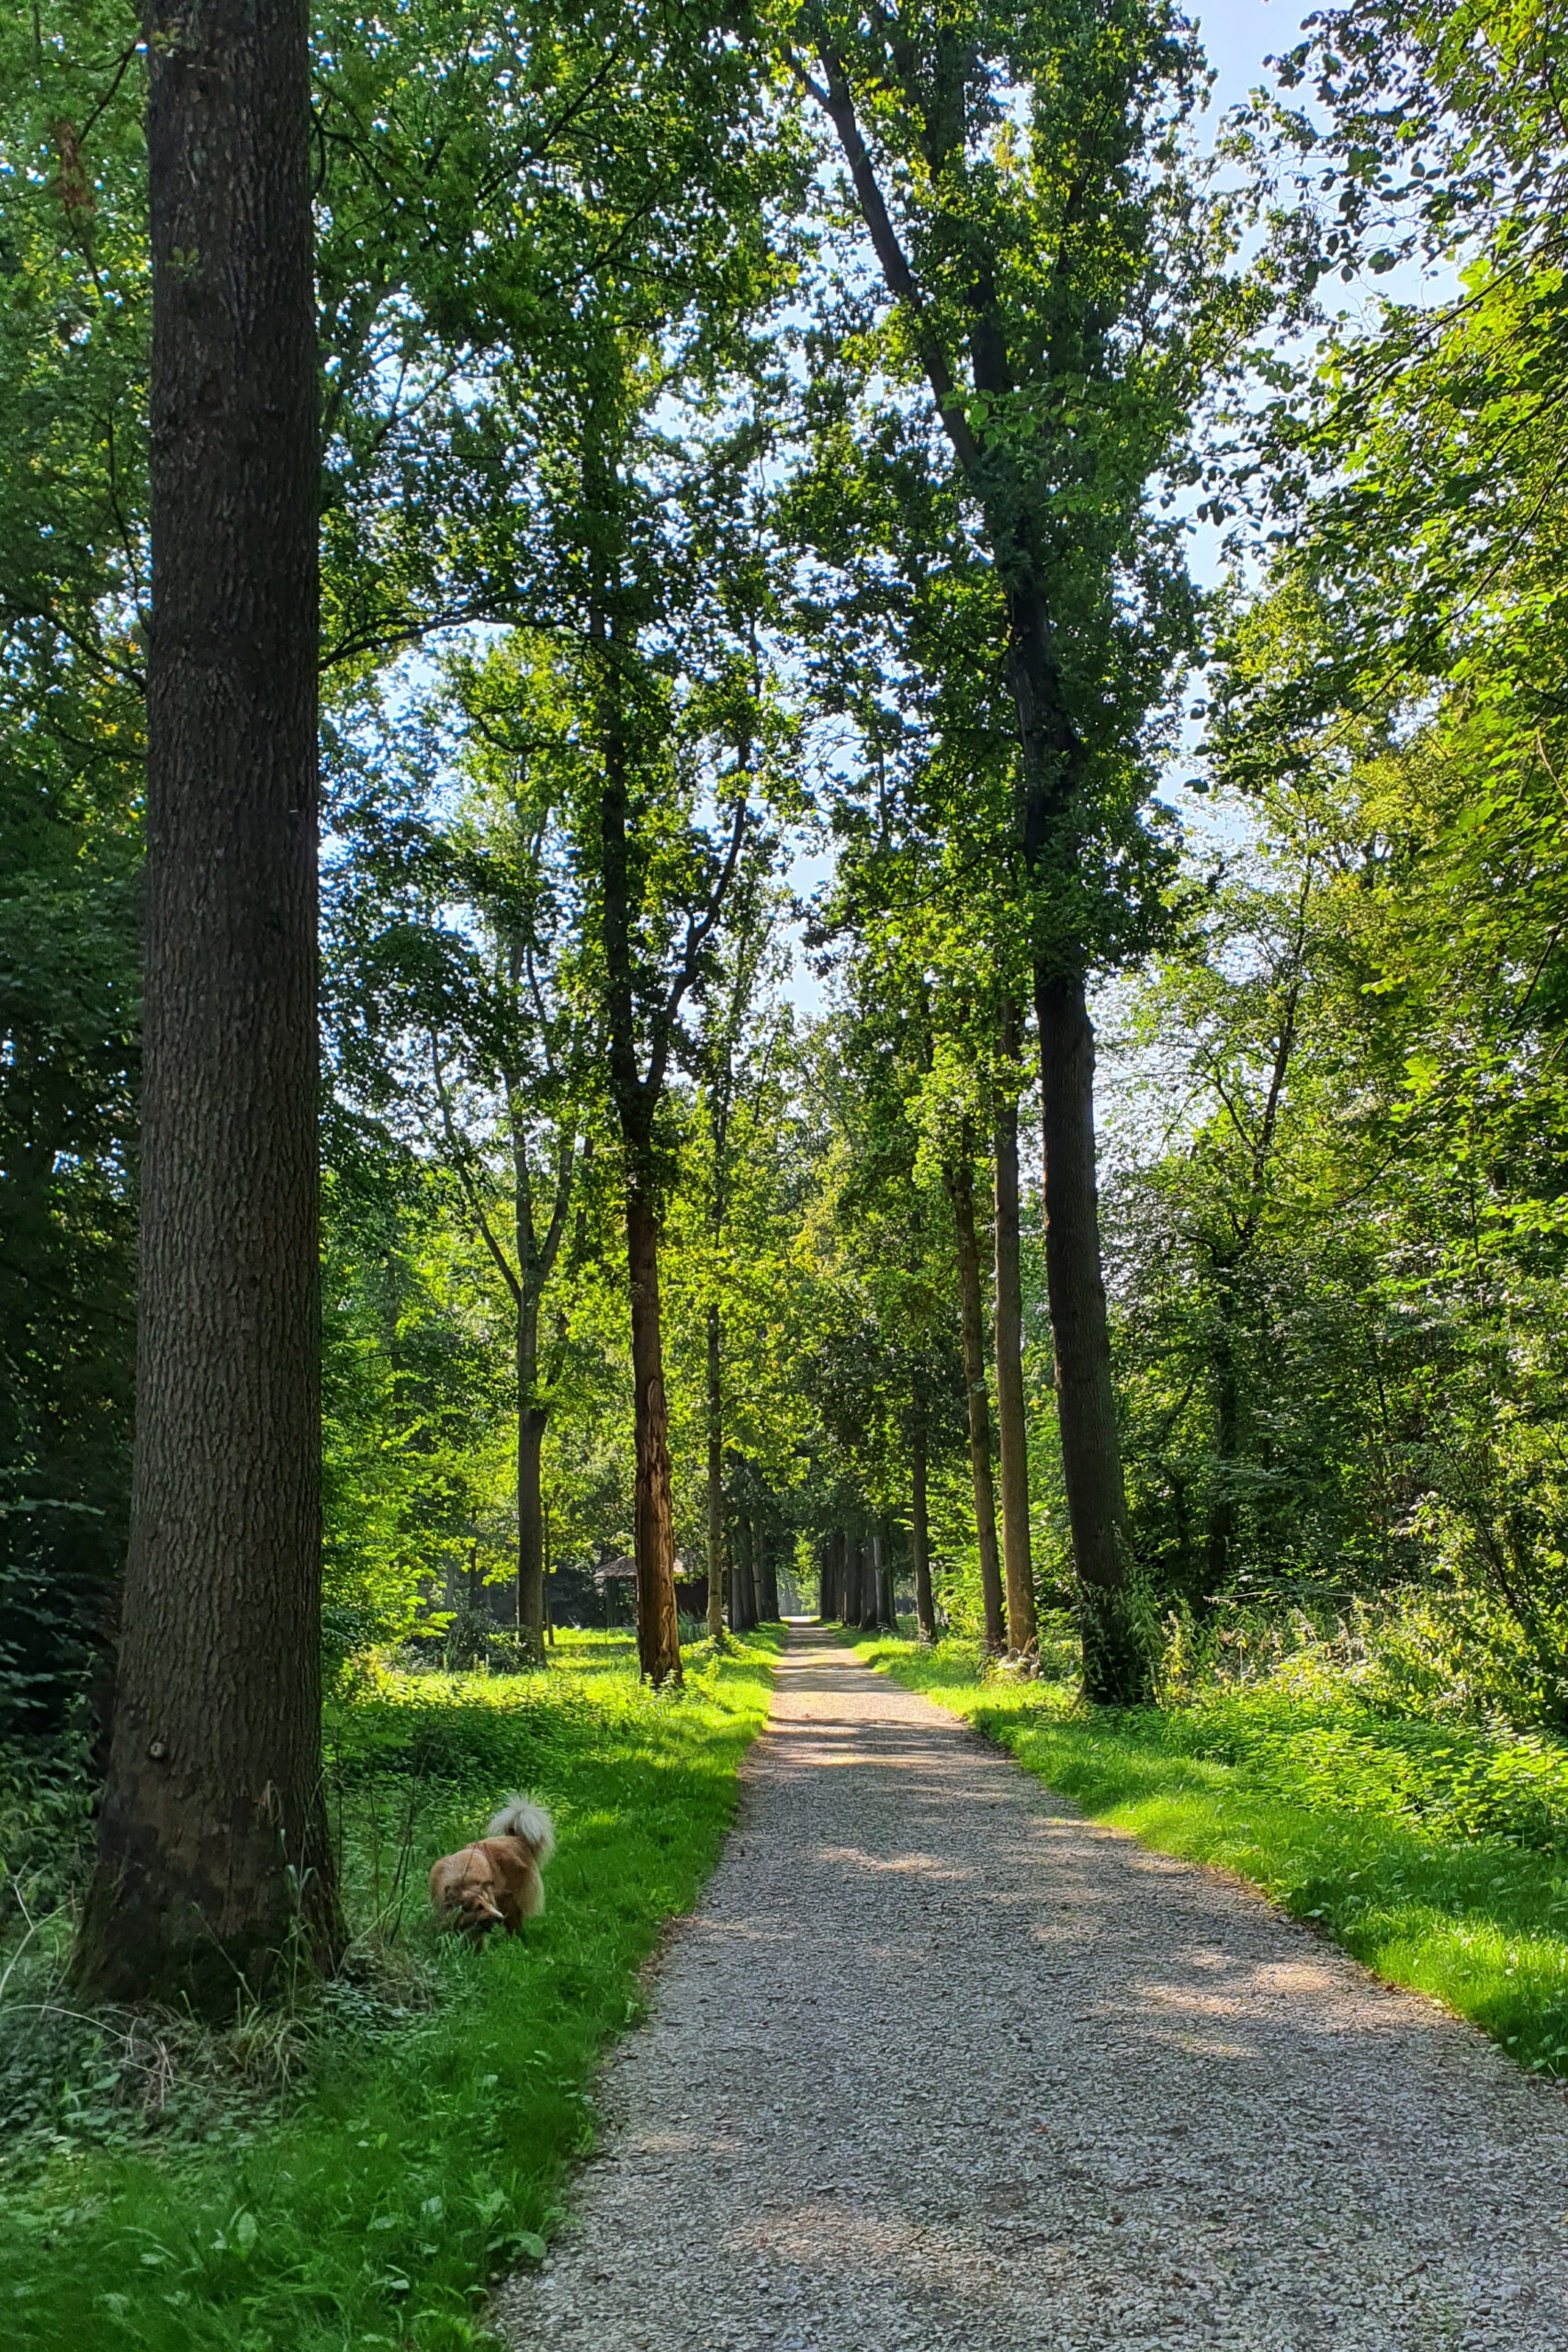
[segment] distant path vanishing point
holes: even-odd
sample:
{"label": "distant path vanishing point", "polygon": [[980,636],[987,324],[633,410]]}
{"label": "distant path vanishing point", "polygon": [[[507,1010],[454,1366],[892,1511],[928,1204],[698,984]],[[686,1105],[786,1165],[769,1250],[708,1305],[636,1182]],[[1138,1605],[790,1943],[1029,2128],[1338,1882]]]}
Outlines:
{"label": "distant path vanishing point", "polygon": [[646,2024],[615,2052],[603,2079],[606,2138],[578,2182],[572,2222],[542,2270],[507,2282],[497,2322],[515,2346],[581,2352],[1141,2352],[1141,2347],[1247,2347],[1247,2352],[1568,2352],[1568,2108],[1464,2024],[1416,1996],[1391,1991],[1240,1885],[1088,1823],[957,1722],[811,1633],[795,1633],[780,1667],[772,1721],[747,1761],[739,1822],[698,1910],[675,1934]]}

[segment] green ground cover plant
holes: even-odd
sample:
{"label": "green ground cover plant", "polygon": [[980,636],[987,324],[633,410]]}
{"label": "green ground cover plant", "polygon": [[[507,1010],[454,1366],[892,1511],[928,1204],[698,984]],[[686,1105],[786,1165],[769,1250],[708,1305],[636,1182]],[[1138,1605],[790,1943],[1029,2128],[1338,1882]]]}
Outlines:
{"label": "green ground cover plant", "polygon": [[[593,2064],[640,2008],[638,1973],[669,1917],[690,1907],[731,1817],[737,1765],[766,1713],[773,1651],[767,1634],[690,1658],[683,1691],[656,1693],[639,1685],[629,1636],[563,1636],[547,1673],[505,1677],[376,1671],[328,1712],[330,1791],[355,1940],[342,1981],[291,2011],[256,2012],[238,1997],[234,2027],[219,2034],[174,2018],[77,2018],[60,1984],[71,1903],[51,1900],[41,1847],[6,1909],[33,1911],[0,1958],[0,2340],[47,2351],[360,2352],[360,2346],[430,2352],[480,2340],[487,2281],[545,2251],[568,2165],[592,2143]],[[513,1788],[535,1790],[553,1811],[558,1841],[542,1918],[476,1952],[433,1930],[423,1882],[430,1860],[482,1831],[488,1813]]]}
{"label": "green ground cover plant", "polygon": [[1557,2077],[1568,2075],[1568,1747],[1541,1736],[1374,1713],[1348,1689],[1292,1687],[1290,1677],[1201,1691],[1180,1703],[1128,1710],[1085,1709],[1071,1680],[1021,1680],[986,1670],[974,1645],[881,1639],[856,1644],[856,1655],[969,1722],[1094,1819],[1128,1831],[1153,1849],[1240,1873],[1295,1917],[1313,1923],[1382,1978],[1435,1996],[1489,2032],[1524,2067]]}

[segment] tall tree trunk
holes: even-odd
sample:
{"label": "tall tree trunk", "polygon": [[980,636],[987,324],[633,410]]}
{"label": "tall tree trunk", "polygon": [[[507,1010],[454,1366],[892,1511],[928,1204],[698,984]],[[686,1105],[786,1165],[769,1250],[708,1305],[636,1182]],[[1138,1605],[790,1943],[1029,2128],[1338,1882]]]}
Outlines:
{"label": "tall tree trunk", "polygon": [[518,1396],[516,1453],[518,1510],[517,1567],[517,1616],[520,1639],[530,1655],[543,1662],[546,1621],[544,1531],[541,1471],[542,1443],[548,1415],[536,1405],[538,1294],[525,1291],[518,1301],[516,1322],[516,1371]]}
{"label": "tall tree trunk", "polygon": [[1135,1612],[1100,1252],[1093,1112],[1093,1035],[1080,978],[1036,973],[1046,1211],[1046,1265],[1066,1490],[1080,1600],[1086,1696],[1099,1703],[1137,1703],[1152,1690],[1147,1650]]}
{"label": "tall tree trunk", "polygon": [[985,1366],[984,1319],[974,1208],[973,1164],[967,1148],[946,1169],[946,1186],[953,1215],[959,1282],[969,1442],[984,1619],[984,1639],[987,1648],[999,1651],[1004,1642],[1003,1590],[998,1561],[991,1459],[988,1402]]}
{"label": "tall tree trunk", "polygon": [[[1034,978],[1043,1083],[1048,1294],[1054,1325],[1064,1471],[1084,1629],[1086,1693],[1094,1700],[1146,1696],[1151,1670],[1134,1605],[1100,1254],[1093,1144],[1093,1051],[1081,969],[1039,963]],[[859,208],[888,290],[897,303],[953,454],[977,502],[1007,600],[1006,657],[1021,754],[1021,847],[1030,875],[1071,883],[1078,867],[1072,819],[1084,792],[1089,766],[1054,645],[1044,548],[1048,517],[1033,487],[980,443],[932,305],[901,244],[858,120],[843,52],[818,32],[823,104],[837,130]],[[963,297],[973,390],[1005,397],[1018,390],[998,288],[997,257],[969,233],[972,266]],[[949,52],[946,96],[961,95],[969,51],[955,43]],[[942,181],[941,162],[956,133],[945,130],[932,184]],[[955,172],[951,184],[956,199],[964,179]],[[962,105],[944,110],[961,127]]]}
{"label": "tall tree trunk", "polygon": [[780,1621],[780,1608],[777,1576],[776,1547],[772,1536],[760,1534],[758,1546],[759,1611],[760,1622],[771,1623]]}
{"label": "tall tree trunk", "polygon": [[[1009,1094],[998,1101],[994,1124],[995,1279],[995,1338],[1008,1648],[1018,1656],[1038,1648],[1031,1555],[1026,1422],[1021,1360],[1022,1314],[1020,1255],[1020,1194],[1017,1103]],[[1006,1061],[1017,1061],[1018,1015],[1010,1008],[1003,1023],[1002,1050]]]}
{"label": "tall tree trunk", "polygon": [[1234,1346],[1234,1272],[1229,1266],[1222,1268],[1217,1287],[1218,1314],[1213,1355],[1215,1428],[1215,1476],[1209,1507],[1205,1559],[1207,1593],[1200,1591],[1195,1597],[1201,1610],[1206,1606],[1208,1594],[1219,1595],[1224,1589],[1230,1572],[1235,1509],[1232,1476],[1237,1445],[1239,1404]]}
{"label": "tall tree trunk", "polygon": [[878,1626],[875,1554],[872,1540],[863,1538],[857,1544],[857,1556],[859,1567],[859,1591],[858,1623],[862,1632],[875,1632]]}
{"label": "tall tree trunk", "polygon": [[731,1626],[736,1632],[751,1631],[758,1623],[754,1570],[753,1530],[749,1513],[742,1510],[737,1516],[735,1524],[736,1541],[732,1584]]}
{"label": "tall tree trunk", "polygon": [[841,1624],[848,1623],[848,1584],[850,1552],[850,1543],[847,1531],[840,1527],[835,1532],[832,1584],[832,1614],[834,1621]]}
{"label": "tall tree trunk", "polygon": [[626,1212],[630,1277],[636,1460],[634,1526],[638,1650],[640,1673],[657,1687],[668,1679],[681,1682],[682,1671],[674,1576],[674,1553],[666,1401],[662,1372],[658,1218],[635,1180],[628,1185]]}
{"label": "tall tree trunk", "polygon": [[896,1634],[897,1628],[895,1598],[891,1543],[885,1531],[875,1538],[874,1554],[876,1568],[877,1611],[879,1625]]}
{"label": "tall tree trunk", "polygon": [[836,1538],[830,1531],[821,1541],[818,1557],[818,1621],[823,1623],[829,1622],[832,1613],[834,1546]]}
{"label": "tall tree trunk", "polygon": [[935,1643],[937,1633],[930,1566],[927,1443],[923,1418],[917,1414],[911,1432],[911,1505],[910,1526],[911,1556],[915,1590],[918,1636],[922,1643]]}
{"label": "tall tree trunk", "polygon": [[706,1521],[707,1587],[706,1620],[708,1637],[720,1642],[724,1632],[724,1548],[723,1441],[720,1315],[717,1301],[710,1301],[706,1313],[706,1452],[707,1472]]}
{"label": "tall tree trunk", "polygon": [[317,921],[318,401],[309,172],[309,30],[303,0],[151,0],[147,15],[149,174],[153,303],[151,407],[152,607],[149,644],[145,990],[136,1432],[118,1686],[96,1860],[73,1967],[83,1993],[231,2014],[238,1983],[264,1989],[291,1948],[324,1967],[341,1933],[321,1799]]}

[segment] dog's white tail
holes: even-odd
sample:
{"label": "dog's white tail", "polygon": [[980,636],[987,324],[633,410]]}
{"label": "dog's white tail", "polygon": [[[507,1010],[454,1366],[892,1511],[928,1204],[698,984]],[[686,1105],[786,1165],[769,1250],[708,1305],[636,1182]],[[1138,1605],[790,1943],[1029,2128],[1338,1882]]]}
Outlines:
{"label": "dog's white tail", "polygon": [[549,1859],[554,1848],[553,1829],[549,1815],[543,1808],[530,1799],[513,1797],[490,1821],[485,1835],[491,1838],[513,1837],[529,1849],[536,1862],[542,1863]]}

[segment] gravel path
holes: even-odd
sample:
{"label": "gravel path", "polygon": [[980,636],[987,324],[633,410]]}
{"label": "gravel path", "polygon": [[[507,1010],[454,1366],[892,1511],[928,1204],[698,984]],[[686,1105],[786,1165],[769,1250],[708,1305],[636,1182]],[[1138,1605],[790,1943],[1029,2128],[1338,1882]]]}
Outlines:
{"label": "gravel path", "polygon": [[1441,2352],[1441,2346],[1568,2352],[1568,2117],[1559,2096],[1522,2076],[1475,2032],[1416,1997],[1390,1991],[1232,1881],[1161,1857],[1083,1820],[949,1716],[808,1634],[796,1634],[781,1666],[772,1723],[748,1761],[739,1821],[699,1911],[680,1928],[659,1978],[650,2023],[622,2044],[603,2078],[609,2130],[581,2180],[573,2221],[542,2271],[512,2279],[498,2301],[498,2323],[514,2346],[562,2352],[1134,2352],[1140,2346],[1247,2347],[1247,2352]]}

